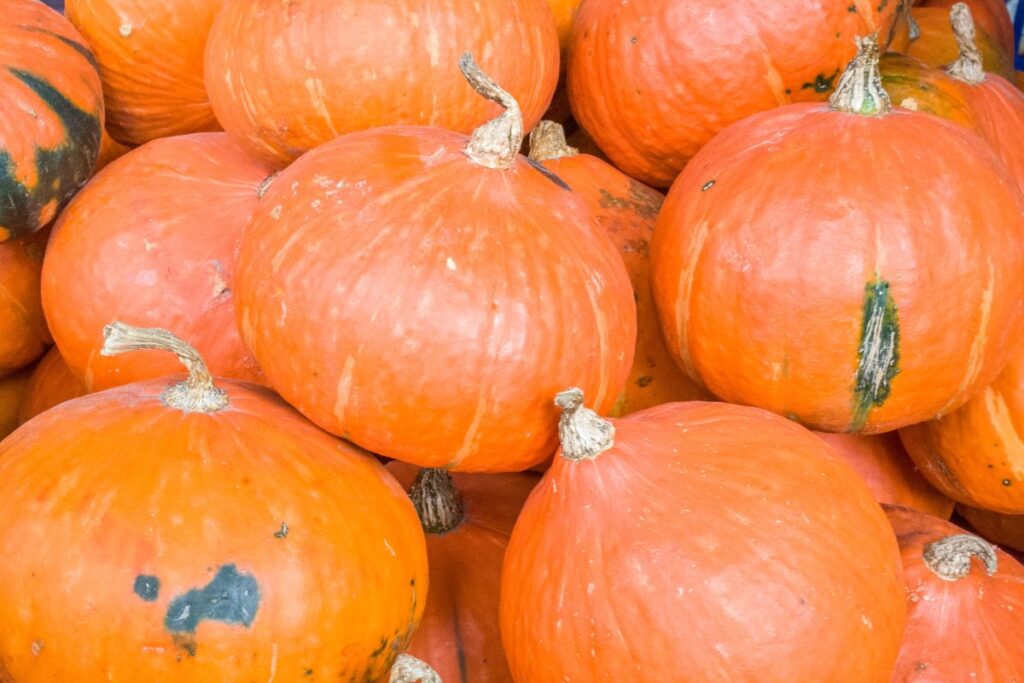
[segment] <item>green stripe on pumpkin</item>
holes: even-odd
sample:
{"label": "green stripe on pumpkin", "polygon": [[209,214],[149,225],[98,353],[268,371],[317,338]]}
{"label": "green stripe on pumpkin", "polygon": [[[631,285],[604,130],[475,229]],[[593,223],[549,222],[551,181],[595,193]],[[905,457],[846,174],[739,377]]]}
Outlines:
{"label": "green stripe on pumpkin", "polygon": [[879,279],[866,284],[858,355],[859,359],[854,388],[854,402],[853,417],[849,431],[856,432],[864,428],[871,408],[882,406],[891,393],[891,381],[899,372],[899,356],[900,331],[897,307],[891,295],[889,282]]}

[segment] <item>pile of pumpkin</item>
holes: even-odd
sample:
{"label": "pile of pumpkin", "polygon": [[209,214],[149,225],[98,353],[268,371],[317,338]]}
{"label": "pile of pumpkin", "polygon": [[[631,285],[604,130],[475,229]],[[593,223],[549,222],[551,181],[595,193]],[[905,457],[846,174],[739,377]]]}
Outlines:
{"label": "pile of pumpkin", "polygon": [[347,0],[67,0],[66,18],[35,0],[4,0],[0,129],[0,579],[0,681],[288,681],[747,682],[1024,681],[1024,565],[1024,375],[1024,95],[1014,86],[1012,31],[1003,1],[779,0],[761,3],[696,0],[404,0],[379,4]]}

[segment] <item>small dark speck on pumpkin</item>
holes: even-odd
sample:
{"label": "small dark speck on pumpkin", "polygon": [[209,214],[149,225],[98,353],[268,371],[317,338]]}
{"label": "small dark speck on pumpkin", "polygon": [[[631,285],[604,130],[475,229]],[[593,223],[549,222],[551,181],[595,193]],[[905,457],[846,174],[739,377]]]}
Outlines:
{"label": "small dark speck on pumpkin", "polygon": [[857,12],[857,8],[855,4],[852,4],[847,8],[848,12],[855,13]]}
{"label": "small dark speck on pumpkin", "polygon": [[639,387],[643,388],[649,385],[653,381],[653,377],[649,376],[650,375],[646,375],[637,378],[636,382]]}
{"label": "small dark speck on pumpkin", "polygon": [[705,192],[711,189],[716,184],[716,180],[712,179],[707,182],[702,186],[701,191]]}
{"label": "small dark speck on pumpkin", "polygon": [[1003,481],[1002,479],[1002,484],[1007,487],[1011,486],[1012,482],[1008,479],[1004,479]]}
{"label": "small dark speck on pumpkin", "polygon": [[786,95],[788,95],[792,94],[792,89],[790,88],[786,88],[784,92],[785,92]]}
{"label": "small dark speck on pumpkin", "polygon": [[807,600],[803,597],[800,597],[799,599],[799,603],[802,605],[806,605],[807,604]]}
{"label": "small dark speck on pumpkin", "polygon": [[380,641],[378,648],[371,652],[371,657],[376,657],[382,654],[387,648],[389,644],[389,639],[385,638]]}
{"label": "small dark speck on pumpkin", "polygon": [[836,32],[835,36],[836,38],[840,38],[841,36],[841,32]]}
{"label": "small dark speck on pumpkin", "polygon": [[637,36],[632,36],[630,39],[630,43],[632,44],[636,44],[638,41],[638,40]]}
{"label": "small dark speck on pumpkin", "polygon": [[287,536],[289,532],[289,528],[286,522],[282,522],[279,530],[274,533],[274,536],[279,539],[283,539]]}
{"label": "small dark speck on pumpkin", "polygon": [[313,675],[314,672],[312,668],[308,668],[304,670],[303,675],[308,677]]}

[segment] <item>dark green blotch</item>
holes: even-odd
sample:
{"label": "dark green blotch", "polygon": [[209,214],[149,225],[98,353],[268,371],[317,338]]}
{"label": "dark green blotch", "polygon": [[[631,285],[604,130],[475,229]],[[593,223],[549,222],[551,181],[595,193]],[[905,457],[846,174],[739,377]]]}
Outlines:
{"label": "dark green blotch", "polygon": [[150,602],[154,601],[158,598],[160,586],[160,581],[156,576],[146,575],[138,575],[134,581],[133,590],[138,597],[145,601]]}
{"label": "dark green blotch", "polygon": [[823,93],[828,92],[833,89],[835,80],[839,75],[840,71],[837,69],[833,74],[826,76],[822,73],[818,74],[813,82],[806,83],[802,84],[801,89],[813,89],[818,93]]}
{"label": "dark green blotch", "polygon": [[891,381],[899,372],[899,359],[900,329],[897,308],[890,292],[890,284],[886,281],[877,279],[866,284],[858,355],[859,360],[854,389],[854,411],[850,431],[859,431],[866,423],[870,409],[884,404],[891,392]]}
{"label": "dark green blotch", "polygon": [[260,593],[258,583],[252,575],[240,574],[234,564],[222,566],[208,585],[201,589],[194,589],[174,599],[167,608],[164,623],[166,628],[173,633],[194,633],[199,623],[204,620],[218,621],[230,624],[239,624],[250,627],[255,617],[260,603]]}

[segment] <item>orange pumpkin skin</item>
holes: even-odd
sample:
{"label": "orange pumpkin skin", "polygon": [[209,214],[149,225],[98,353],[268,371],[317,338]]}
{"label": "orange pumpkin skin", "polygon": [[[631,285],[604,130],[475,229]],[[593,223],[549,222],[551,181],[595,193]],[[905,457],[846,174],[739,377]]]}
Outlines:
{"label": "orange pumpkin skin", "polygon": [[914,467],[897,434],[893,432],[876,435],[836,434],[816,432],[818,436],[826,441],[865,481],[879,502],[906,506],[947,519],[953,513],[954,503],[929,484]]}
{"label": "orange pumpkin skin", "polygon": [[[461,496],[466,516],[457,528],[445,534],[426,532],[430,574],[430,592],[422,619],[406,652],[430,664],[444,681],[460,681],[466,683],[513,683],[501,642],[498,619],[501,570],[504,553],[516,519],[526,499],[541,478],[529,473],[456,475],[452,477]],[[386,467],[407,490],[413,483],[418,468],[393,460]]]}
{"label": "orange pumpkin skin", "polygon": [[524,506],[507,549],[502,579],[501,632],[512,671],[516,681],[636,681],[686,681],[749,683],[887,680],[897,653],[905,615],[896,542],[879,507],[862,480],[819,439],[800,426],[761,410],[725,404],[691,402],[661,405],[613,421],[615,445],[590,460],[570,461],[560,454]]}
{"label": "orange pumpkin skin", "polygon": [[0,243],[0,377],[25,366],[43,354],[52,339],[46,323],[40,299],[40,275],[46,243],[49,234],[49,230],[28,235],[18,239]]}
{"label": "orange pumpkin skin", "polygon": [[5,0],[3,21],[0,25],[0,99],[5,105],[0,113],[0,242],[41,229],[50,223],[63,205],[91,175],[99,149],[104,114],[100,79],[93,56],[82,37],[64,17],[37,0]]}
{"label": "orange pumpkin skin", "polygon": [[564,50],[568,47],[574,17],[582,0],[548,0],[548,3],[554,17],[557,30],[560,47]]}
{"label": "orange pumpkin skin", "polygon": [[[920,28],[920,37],[911,43],[906,53],[935,67],[944,67],[954,62],[958,58],[959,50],[950,25],[949,9],[935,7],[921,7],[913,9],[912,14]],[[977,29],[977,44],[982,55],[985,71],[998,74],[1011,80],[1014,76],[1013,61],[1011,57],[1004,53],[997,43],[980,25]]]}
{"label": "orange pumpkin skin", "polygon": [[32,368],[27,368],[0,379],[0,442],[19,425],[19,411],[27,394]]}
{"label": "orange pumpkin skin", "polygon": [[469,138],[437,128],[387,127],[343,136],[309,153],[277,176],[261,200],[243,240],[236,280],[239,328],[274,388],[316,424],[381,455],[426,467],[446,467],[460,471],[518,471],[539,463],[554,451],[557,414],[549,399],[565,384],[584,384],[601,410],[610,411],[630,372],[636,332],[636,315],[628,276],[614,245],[603,235],[584,203],[518,156],[507,170],[479,167],[463,152]]}
{"label": "orange pumpkin skin", "polygon": [[980,134],[992,147],[1003,161],[1020,188],[1024,191],[1024,100],[1024,94],[1010,82],[996,74],[985,74],[984,80],[977,84],[959,83],[972,109],[975,126]]}
{"label": "orange pumpkin skin", "polygon": [[203,80],[203,60],[206,37],[223,0],[178,0],[156,3],[145,0],[66,0],[65,12],[70,20],[85,37],[96,56],[102,77],[107,116],[107,127],[114,139],[125,144],[138,145],[157,138],[220,129],[209,102]]}
{"label": "orange pumpkin skin", "polygon": [[916,58],[896,53],[887,53],[879,60],[883,86],[894,104],[901,107],[938,116],[957,123],[977,132],[972,108],[958,81],[941,69],[927,64]]}
{"label": "orange pumpkin skin", "polygon": [[885,506],[887,514],[898,539],[902,556],[908,616],[903,642],[892,679],[893,683],[927,683],[951,681],[993,681],[1017,683],[1024,679],[1024,644],[1019,637],[1021,616],[1024,611],[1024,566],[1002,550],[995,549],[997,569],[990,577],[981,561],[972,558],[967,575],[954,580],[945,580],[929,569],[923,556],[926,547],[934,541],[965,533],[963,529],[947,521],[907,508]]}
{"label": "orange pumpkin skin", "polygon": [[63,402],[85,395],[87,392],[80,379],[68,367],[56,346],[52,347],[33,369],[25,391],[24,398],[20,404],[18,416],[19,423],[23,423],[35,416]]}
{"label": "orange pumpkin skin", "polygon": [[[1024,245],[1015,235],[1024,217],[1024,201],[993,152],[973,132],[933,116],[899,109],[878,117],[854,115],[817,104],[801,104],[765,112],[733,125],[705,147],[676,181],[659,216],[652,248],[652,279],[667,344],[687,370],[722,400],[767,408],[821,431],[881,433],[953,411],[995,378],[1019,343],[1023,311]],[[920,150],[942,149],[941,164]],[[933,201],[935,187],[945,187],[942,203]],[[957,291],[956,298],[936,297],[935,291]]]}
{"label": "orange pumpkin skin", "polygon": [[1008,515],[964,505],[956,505],[957,513],[964,517],[975,531],[988,540],[1005,548],[1010,548],[1019,552],[1024,552],[1024,515]]}
{"label": "orange pumpkin skin", "polygon": [[996,46],[1008,57],[1012,58],[1015,53],[1013,23],[1004,0],[927,0],[920,5],[926,8],[942,8],[947,11],[958,2],[964,2],[970,9],[978,25],[993,41]]}
{"label": "orange pumpkin skin", "polygon": [[[135,680],[213,682],[263,680],[275,672],[279,680],[373,680],[387,672],[420,618],[428,588],[426,547],[416,514],[401,488],[374,459],[316,429],[267,390],[225,380],[217,383],[227,392],[230,407],[212,414],[184,413],[161,403],[167,379],[119,387],[64,403],[22,426],[0,446],[0,517],[5,528],[0,544],[6,558],[0,566],[0,666],[6,682]],[[234,597],[219,619],[202,601],[219,587]]]}
{"label": "orange pumpkin skin", "polygon": [[236,328],[232,282],[240,235],[257,203],[260,184],[272,172],[267,165],[252,159],[223,133],[201,133],[153,141],[119,159],[93,180],[62,213],[47,252],[43,270],[42,296],[47,318],[64,359],[90,392],[174,372],[177,362],[171,354],[148,352],[110,358],[99,355],[104,325],[114,318],[142,326],[161,326],[193,342],[216,375],[265,383],[257,364],[243,344]]}
{"label": "orange pumpkin skin", "polygon": [[[855,50],[853,38],[879,29],[887,34],[897,15],[899,2],[776,0],[770,3],[739,3],[726,0],[638,0],[625,4],[617,0],[588,0],[578,11],[569,49],[568,84],[573,114],[617,167],[630,176],[659,187],[667,187],[698,150],[727,125],[757,112],[792,102],[824,99]],[[686,83],[686,87],[670,88],[669,83]]]}
{"label": "orange pumpkin skin", "polygon": [[472,52],[486,72],[518,99],[528,131],[548,108],[559,72],[558,38],[546,0],[492,0],[486,3],[428,0],[395,0],[385,3],[366,3],[359,0],[315,0],[299,3],[270,0],[225,0],[208,39],[205,62],[206,85],[216,116],[228,132],[255,154],[283,167],[307,150],[345,133],[386,125],[431,125],[466,133],[494,116],[500,109],[476,95],[460,74],[456,63],[463,52]]}

